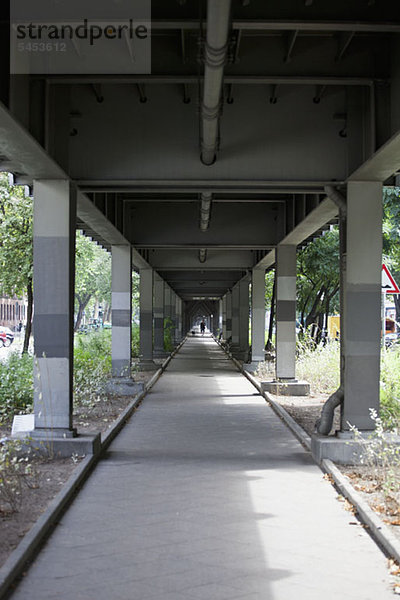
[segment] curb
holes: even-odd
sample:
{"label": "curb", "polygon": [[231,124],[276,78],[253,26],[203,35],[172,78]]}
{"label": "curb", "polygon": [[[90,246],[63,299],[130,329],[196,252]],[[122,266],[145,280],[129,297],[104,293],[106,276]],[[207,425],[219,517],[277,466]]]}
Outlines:
{"label": "curb", "polygon": [[385,523],[375,514],[368,504],[347,480],[345,476],[340,471],[330,459],[324,459],[321,464],[322,470],[331,475],[337,487],[344,497],[348,499],[355,507],[361,521],[367,526],[371,535],[389,557],[395,559],[400,565],[400,542]]}
{"label": "curb", "polygon": [[166,359],[146,384],[144,391],[136,395],[130,403],[116,420],[107,432],[102,435],[100,449],[98,453],[86,456],[80,464],[71,475],[61,490],[53,499],[45,511],[38,519],[11,554],[0,569],[0,598],[3,598],[17,578],[22,575],[28,561],[34,558],[39,547],[48,536],[51,530],[70,503],[78,490],[88,478],[92,470],[103,453],[121,430],[134,411],[165,370],[173,357],[180,349],[186,340],[186,336],[177,347]]}
{"label": "curb", "polygon": [[253,385],[265,399],[280,419],[285,422],[285,423],[305,449],[309,451],[311,450],[311,438],[297,423],[286,410],[275,401],[268,392],[262,391],[261,385],[251,374],[246,371],[241,363],[222,347],[220,343],[217,342],[221,348],[233,362],[238,369]]}
{"label": "curb", "polygon": [[100,453],[87,456],[82,462],[74,471],[60,492],[55,496],[46,510],[35,523],[6,561],[0,570],[0,599],[7,592],[12,584],[22,573],[27,561],[31,560],[35,554],[38,548],[47,536],[64,510],[71,501],[77,490],[87,478],[91,470],[97,461]]}
{"label": "curb", "polygon": [[[337,488],[345,498],[347,498],[356,509],[360,521],[367,526],[370,534],[376,542],[386,554],[400,564],[400,542],[385,523],[374,512],[332,461],[324,458],[319,466],[322,471],[331,475]],[[268,392],[262,392],[260,383],[244,369],[242,364],[229,353],[219,344],[222,349],[242,373],[256,388],[271,406],[275,412],[287,425],[294,434],[308,451],[311,447],[311,438],[306,433],[287,412],[286,410],[273,400]]]}

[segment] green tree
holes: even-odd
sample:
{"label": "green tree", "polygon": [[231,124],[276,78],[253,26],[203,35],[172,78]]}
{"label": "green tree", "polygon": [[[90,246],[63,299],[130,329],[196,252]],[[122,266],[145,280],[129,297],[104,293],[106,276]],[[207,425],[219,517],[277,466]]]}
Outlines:
{"label": "green tree", "polygon": [[319,342],[325,321],[331,312],[338,309],[340,283],[339,260],[339,229],[335,227],[324,235],[316,239],[298,254],[297,299],[301,325],[306,329],[311,326],[314,339]]}
{"label": "green tree", "polygon": [[32,242],[33,212],[32,199],[25,196],[23,188],[10,185],[7,174],[3,173],[0,176],[0,289],[2,294],[10,296],[15,295],[20,298],[25,294],[27,298],[27,316],[23,349],[23,354],[28,351],[29,341],[31,334],[31,328],[33,304],[33,246]]}
{"label": "green tree", "polygon": [[272,349],[272,343],[273,329],[275,317],[276,284],[276,268],[266,272],[265,279],[265,303],[266,309],[270,311],[268,334],[266,345],[266,350],[269,351]]}
{"label": "green tree", "polygon": [[[389,267],[394,278],[398,283],[400,280],[400,187],[391,188],[385,187],[383,194],[383,261]],[[396,309],[396,321],[400,323],[400,299],[399,295],[393,295],[393,299]]]}
{"label": "green tree", "polygon": [[111,258],[109,253],[83,234],[82,232],[78,231],[76,237],[76,264],[75,287],[75,311],[76,315],[74,328],[75,332],[80,326],[84,311],[91,299],[94,298],[101,302],[108,302],[110,305],[111,283]]}

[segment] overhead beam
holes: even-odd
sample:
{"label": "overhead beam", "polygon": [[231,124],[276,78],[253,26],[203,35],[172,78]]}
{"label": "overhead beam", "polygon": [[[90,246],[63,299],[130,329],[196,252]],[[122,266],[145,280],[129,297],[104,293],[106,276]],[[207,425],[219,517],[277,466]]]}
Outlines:
{"label": "overhead beam", "polygon": [[[21,175],[26,177],[28,181],[44,179],[69,179],[68,175],[62,169],[47,153],[43,148],[31,135],[13,116],[4,104],[0,103],[0,166],[0,170],[12,172],[17,175]],[[3,169],[1,166],[1,162],[3,162]]]}
{"label": "overhead beam", "polygon": [[[280,242],[281,245],[298,245],[311,236],[325,225],[337,217],[339,210],[335,203],[331,199],[327,197],[313,210],[287,235]],[[256,268],[262,268],[269,269],[275,262],[275,250],[273,250],[257,263]]]}
{"label": "overhead beam", "polygon": [[[346,76],[341,77],[321,75],[296,76],[284,75],[225,75],[223,84],[232,85],[302,85],[353,86],[368,86],[374,83],[384,84],[389,80],[382,78],[370,77]],[[45,79],[51,84],[74,85],[103,84],[124,85],[128,84],[165,85],[182,85],[186,84],[199,85],[199,79],[197,75],[105,75],[48,75]]]}
{"label": "overhead beam", "polygon": [[[298,30],[303,32],[316,31],[330,32],[343,31],[351,31],[369,33],[393,33],[400,32],[400,24],[391,22],[344,21],[298,21],[294,20],[286,21],[252,20],[233,20],[231,29],[245,31],[289,31]],[[198,20],[194,19],[192,20],[154,20],[151,25],[152,31],[167,30],[187,30],[198,31],[199,25]]]}
{"label": "overhead beam", "polygon": [[[332,180],[308,181],[246,180],[237,180],[233,179],[225,180],[212,179],[192,180],[148,180],[78,180],[77,183],[83,191],[94,193],[99,192],[112,192],[171,193],[197,193],[201,190],[216,193],[242,194],[277,193],[300,193],[323,194],[325,186],[331,184]],[[337,181],[336,185],[344,184],[344,181]]]}
{"label": "overhead beam", "polygon": [[373,181],[384,182],[396,172],[400,169],[400,132],[398,132],[383,145],[348,178],[348,181]]}
{"label": "overhead beam", "polygon": [[138,244],[136,247],[143,250],[149,249],[162,250],[199,250],[203,249],[230,250],[268,250],[274,247],[272,244],[238,244],[212,244],[200,243],[196,244],[186,243],[179,244],[169,243],[160,244],[154,243],[150,243],[148,244]]}

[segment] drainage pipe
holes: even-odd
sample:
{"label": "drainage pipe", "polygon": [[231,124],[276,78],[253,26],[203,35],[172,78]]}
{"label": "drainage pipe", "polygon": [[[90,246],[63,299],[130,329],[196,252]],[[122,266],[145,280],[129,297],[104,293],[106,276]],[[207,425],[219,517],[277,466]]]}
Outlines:
{"label": "drainage pipe", "polygon": [[222,91],[224,67],[227,51],[231,0],[208,0],[207,11],[207,33],[204,52],[204,60],[205,64],[203,96],[201,111],[201,160],[206,166],[215,163],[218,140],[220,105]]}
{"label": "drainage pipe", "polygon": [[209,192],[203,192],[201,195],[200,223],[200,230],[206,232],[209,227],[211,208],[212,194]]}
{"label": "drainage pipe", "polygon": [[335,408],[342,404],[344,399],[344,391],[342,387],[339,387],[339,389],[333,393],[325,403],[322,409],[321,415],[316,424],[317,431],[319,434],[327,436],[330,432],[333,424],[334,414]]}
{"label": "drainage pipe", "polygon": [[[344,292],[346,265],[346,227],[347,205],[346,199],[337,189],[332,186],[325,186],[325,191],[327,195],[336,205],[339,209],[339,224],[340,246],[340,299],[341,321],[344,320],[345,305],[344,298]],[[345,341],[344,336],[341,331],[340,340],[340,373],[341,385],[329,398],[325,403],[322,409],[321,416],[316,423],[317,432],[322,435],[329,435],[333,424],[335,407],[336,408],[344,403],[344,393],[343,372],[345,348]]]}

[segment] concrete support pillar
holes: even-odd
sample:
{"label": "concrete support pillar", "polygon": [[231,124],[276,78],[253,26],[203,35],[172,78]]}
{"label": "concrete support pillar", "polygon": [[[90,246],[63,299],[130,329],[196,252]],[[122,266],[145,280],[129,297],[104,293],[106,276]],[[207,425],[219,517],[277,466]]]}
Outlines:
{"label": "concrete support pillar", "polygon": [[164,318],[166,319],[170,319],[171,317],[171,290],[169,286],[165,282],[164,287]]}
{"label": "concrete support pillar", "polygon": [[176,317],[175,324],[175,342],[177,346],[181,341],[182,339],[182,301],[176,294],[175,299],[175,313]]}
{"label": "concrete support pillar", "polygon": [[240,291],[239,284],[236,284],[232,289],[232,306],[231,310],[232,320],[232,340],[231,349],[237,351],[239,347],[239,318],[240,296]]}
{"label": "concrete support pillar", "polygon": [[227,340],[232,337],[232,292],[228,291],[225,296],[226,302],[226,328],[225,339]]}
{"label": "concrete support pillar", "polygon": [[[166,321],[165,325],[166,327],[165,331],[170,335],[171,339],[171,344],[174,345],[174,336],[173,313],[173,297],[172,295],[173,293],[170,287],[165,283],[164,290],[164,303],[165,309],[164,318]],[[172,349],[170,348],[166,349],[167,353]]]}
{"label": "concrete support pillar", "polygon": [[171,309],[171,316],[170,316],[172,323],[172,342],[175,347],[177,344],[176,338],[177,318],[177,297],[174,291],[171,289],[170,294],[171,292],[171,305],[170,303]]}
{"label": "concrete support pillar", "polygon": [[293,245],[278,245],[276,250],[277,268],[276,324],[276,380],[294,380],[295,378],[296,325],[296,247]]}
{"label": "concrete support pillar", "polygon": [[153,299],[154,273],[153,269],[141,269],[140,272],[140,352],[141,358],[139,367],[144,370],[154,368],[155,364],[153,361]]}
{"label": "concrete support pillar", "polygon": [[130,377],[131,373],[131,357],[132,303],[131,299],[132,293],[132,270],[131,247],[127,245],[125,246],[112,246],[112,373],[113,377]]}
{"label": "concrete support pillar", "polygon": [[154,349],[153,353],[154,357],[162,357],[166,355],[164,348],[164,318],[165,314],[164,293],[165,284],[163,280],[159,275],[155,274],[154,283]]}
{"label": "concrete support pillar", "polygon": [[227,336],[227,321],[226,323],[227,315],[227,294],[223,297],[222,302],[222,338],[226,340]]}
{"label": "concrete support pillar", "polygon": [[239,353],[238,358],[245,361],[248,359],[249,349],[249,280],[247,276],[239,282],[239,295],[240,299],[239,310]]}
{"label": "concrete support pillar", "polygon": [[72,424],[73,335],[76,207],[76,190],[68,180],[36,180],[34,184],[34,285],[35,295],[34,330],[35,376],[34,397],[35,429],[32,433],[32,437],[48,439],[49,431],[52,437],[67,438],[75,435]]}
{"label": "concrete support pillar", "polygon": [[372,430],[374,426],[369,414],[369,409],[373,408],[379,411],[380,347],[381,319],[380,315],[381,299],[382,238],[382,184],[375,182],[350,182],[348,186],[347,203],[347,264],[344,294],[344,321],[341,335],[344,336],[344,362],[342,376],[344,387],[344,402],[342,410],[341,423],[342,430],[348,430],[348,422],[362,430]]}
{"label": "concrete support pillar", "polygon": [[252,274],[252,325],[251,329],[252,351],[251,362],[257,364],[255,363],[263,362],[265,357],[265,273],[265,269],[253,269]]}

